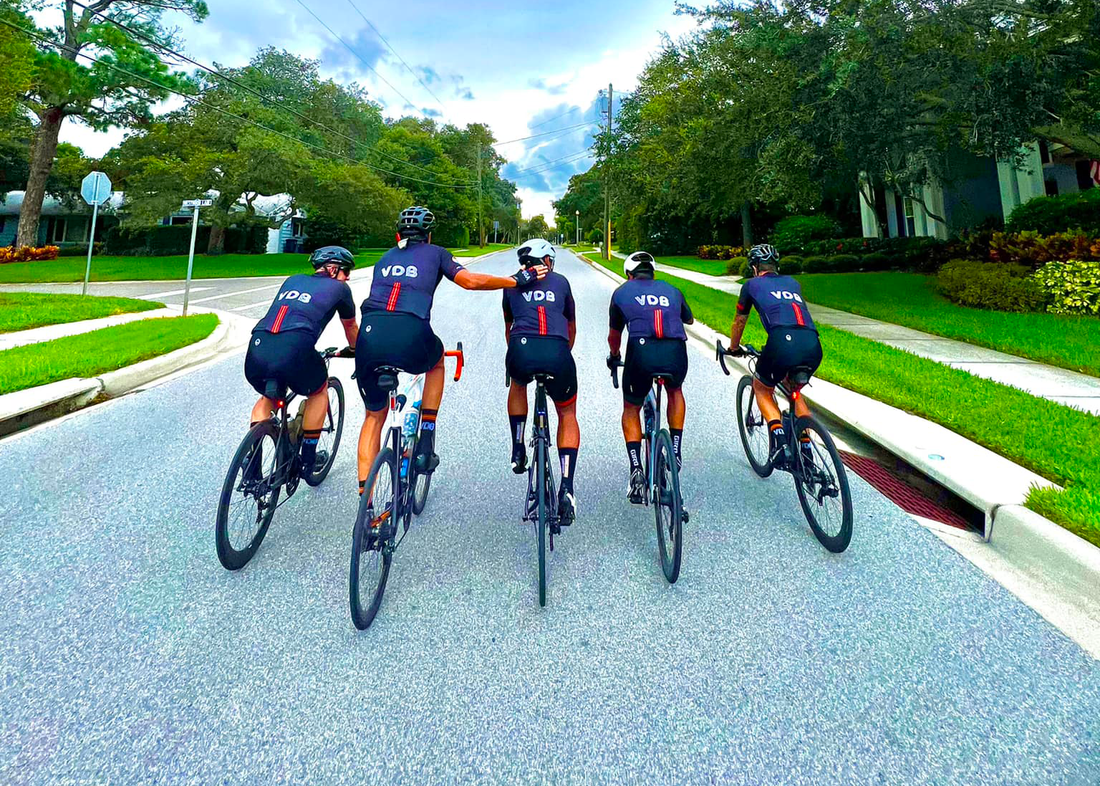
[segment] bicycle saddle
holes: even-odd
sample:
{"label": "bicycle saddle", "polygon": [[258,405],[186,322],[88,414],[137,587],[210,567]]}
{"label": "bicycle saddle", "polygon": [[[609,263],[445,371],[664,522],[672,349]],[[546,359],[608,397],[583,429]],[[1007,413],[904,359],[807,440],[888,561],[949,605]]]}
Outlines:
{"label": "bicycle saddle", "polygon": [[789,382],[796,388],[800,388],[808,384],[811,378],[813,371],[811,368],[803,366],[793,368],[788,375]]}
{"label": "bicycle saddle", "polygon": [[380,366],[375,368],[375,371],[378,375],[378,387],[383,390],[388,391],[396,390],[398,383],[398,375],[401,369],[391,366]]}
{"label": "bicycle saddle", "polygon": [[286,398],[287,389],[285,385],[281,385],[276,379],[267,379],[264,384],[264,396],[275,401],[284,401]]}
{"label": "bicycle saddle", "polygon": [[544,373],[537,373],[532,376],[537,381],[545,383],[554,379],[554,375],[548,373],[542,372]]}
{"label": "bicycle saddle", "polygon": [[661,380],[667,383],[673,381],[673,375],[668,373],[656,373],[652,375],[654,380]]}

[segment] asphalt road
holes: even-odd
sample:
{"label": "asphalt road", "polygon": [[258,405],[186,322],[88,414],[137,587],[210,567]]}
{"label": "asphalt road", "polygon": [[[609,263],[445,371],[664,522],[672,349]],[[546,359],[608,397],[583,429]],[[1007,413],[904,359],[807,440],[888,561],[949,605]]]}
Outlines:
{"label": "asphalt road", "polygon": [[[581,447],[578,476],[579,518],[552,556],[548,606],[537,606],[533,533],[518,520],[524,481],[509,473],[499,294],[464,292],[444,281],[437,297],[433,324],[449,346],[462,339],[468,360],[465,378],[448,388],[439,421],[441,462],[427,510],[399,550],[379,620],[364,634],[353,630],[347,608],[347,569],[355,505],[354,436],[363,407],[352,398],[343,448],[324,487],[300,490],[279,512],[258,557],[240,573],[224,572],[214,554],[213,515],[224,470],[245,428],[253,395],[243,380],[240,356],[0,443],[0,472],[8,487],[0,502],[0,783],[434,783],[463,782],[901,784],[1095,784],[1100,782],[1100,669],[1075,644],[861,481],[853,478],[856,532],[848,553],[831,556],[809,534],[788,478],[756,479],[744,459],[730,405],[734,385],[704,353],[691,349],[683,487],[692,512],[680,582],[670,589],[660,573],[651,516],[627,504],[618,401],[603,363],[609,281],[563,252],[558,269],[570,277],[578,301]],[[479,270],[507,271],[511,261],[505,255],[482,262]],[[346,381],[351,364],[333,362]]]}

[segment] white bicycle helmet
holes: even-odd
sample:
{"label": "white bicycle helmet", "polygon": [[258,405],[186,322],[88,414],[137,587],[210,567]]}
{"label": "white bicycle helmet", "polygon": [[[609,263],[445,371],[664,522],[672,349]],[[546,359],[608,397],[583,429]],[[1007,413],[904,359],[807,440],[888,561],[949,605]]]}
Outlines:
{"label": "white bicycle helmet", "polygon": [[653,256],[647,252],[643,251],[637,251],[628,256],[624,262],[624,274],[629,277],[637,268],[643,265],[648,265],[655,270],[655,261]]}
{"label": "white bicycle helmet", "polygon": [[556,258],[556,252],[552,244],[542,238],[532,238],[522,244],[517,252],[518,257],[521,264],[539,264],[543,263],[545,257],[549,256],[552,264]]}

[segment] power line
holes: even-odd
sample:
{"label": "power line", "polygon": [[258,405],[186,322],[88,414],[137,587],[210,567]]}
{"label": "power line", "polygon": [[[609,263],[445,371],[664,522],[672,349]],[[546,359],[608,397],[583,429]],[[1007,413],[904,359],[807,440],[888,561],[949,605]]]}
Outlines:
{"label": "power line", "polygon": [[546,165],[556,163],[565,159],[577,156],[583,157],[590,154],[587,149],[583,151],[574,151],[574,152],[553,160],[548,161],[544,161],[516,171],[516,175],[532,170],[537,169]]}
{"label": "power line", "polygon": [[521,179],[530,176],[540,174],[572,164],[579,162],[590,154],[586,151],[583,153],[572,157],[554,165],[549,165],[540,169],[526,170],[521,174],[517,174],[511,175],[512,179]]}
{"label": "power line", "polygon": [[[452,184],[430,181],[394,172],[328,149],[277,130],[246,117],[231,112],[187,93],[160,83],[107,61],[96,58],[83,52],[76,52],[75,55],[147,83],[155,87],[180,96],[193,104],[200,105],[249,125],[259,128],[291,141],[314,149],[327,155],[345,160],[387,174],[415,182],[449,188],[471,188],[471,184]],[[58,49],[66,49],[64,45],[0,17],[0,23],[22,32],[32,38]]]}
{"label": "power line", "polygon": [[[88,6],[78,0],[73,0],[74,4],[86,9],[130,34],[148,42],[171,56],[195,66],[234,85],[266,102],[272,103],[272,99],[243,82],[219,70],[206,65],[190,57],[165,46],[152,37],[117,20],[94,8]],[[372,153],[396,163],[404,165],[432,174],[437,174],[433,170],[388,154],[367,145],[362,142],[280,102],[276,101],[278,108],[350,142]]]}
{"label": "power line", "polygon": [[448,111],[442,102],[430,88],[400,55],[378,29],[362,12],[353,0],[348,0],[348,2],[360,17],[368,24],[378,37],[398,59],[404,66],[417,80],[420,84],[432,97],[444,112]]}
{"label": "power line", "polygon": [[591,125],[592,120],[571,126],[569,126],[550,131],[505,141],[501,142],[494,142],[493,145],[503,145],[557,133],[564,132]]}
{"label": "power line", "polygon": [[547,120],[542,121],[539,123],[529,126],[529,128],[536,128],[561,118],[578,111],[580,107],[576,106]]}

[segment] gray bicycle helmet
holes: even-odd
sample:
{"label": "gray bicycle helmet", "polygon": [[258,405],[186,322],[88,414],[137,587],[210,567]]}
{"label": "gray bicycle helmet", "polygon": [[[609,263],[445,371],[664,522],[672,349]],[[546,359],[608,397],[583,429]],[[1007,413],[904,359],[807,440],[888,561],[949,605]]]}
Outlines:
{"label": "gray bicycle helmet", "polygon": [[310,256],[310,262],[315,269],[330,264],[336,264],[349,273],[355,266],[354,255],[344,247],[336,246],[327,246],[316,249]]}
{"label": "gray bicycle helmet", "polygon": [[772,245],[766,244],[759,244],[752,247],[749,251],[747,256],[751,265],[755,266],[764,265],[776,266],[779,262],[780,256],[778,252]]}
{"label": "gray bicycle helmet", "polygon": [[424,206],[413,206],[402,211],[399,216],[396,229],[399,234],[427,234],[435,224],[434,214]]}

